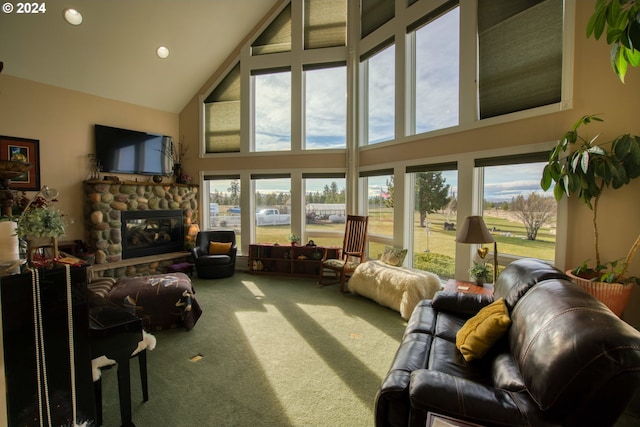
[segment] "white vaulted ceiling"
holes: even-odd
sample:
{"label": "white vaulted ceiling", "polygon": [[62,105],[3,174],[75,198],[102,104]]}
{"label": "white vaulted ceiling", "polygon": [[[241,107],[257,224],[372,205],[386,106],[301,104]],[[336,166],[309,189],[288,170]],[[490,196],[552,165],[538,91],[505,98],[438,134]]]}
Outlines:
{"label": "white vaulted ceiling", "polygon": [[[35,14],[16,14],[18,2],[11,1],[14,7],[13,13],[0,12],[0,61],[4,62],[4,74],[171,112],[180,112],[188,101],[273,6],[279,0],[46,0],[46,12]],[[71,25],[62,18],[65,8],[75,8],[83,15],[83,23],[78,26]],[[163,44],[171,50],[167,59],[158,59],[156,49]]]}

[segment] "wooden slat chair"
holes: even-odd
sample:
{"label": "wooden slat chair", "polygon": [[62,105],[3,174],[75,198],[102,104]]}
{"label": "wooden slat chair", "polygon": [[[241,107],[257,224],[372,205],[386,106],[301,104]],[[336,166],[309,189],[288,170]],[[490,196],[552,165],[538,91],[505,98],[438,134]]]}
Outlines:
{"label": "wooden slat chair", "polygon": [[[344,286],[348,276],[350,276],[360,263],[365,261],[366,242],[368,225],[368,216],[363,216],[347,215],[346,221],[344,238],[340,258],[338,259],[327,259],[327,254],[326,249],[322,261],[322,267],[320,268],[318,284],[325,285],[340,283],[340,291],[345,292]],[[324,272],[325,268],[331,270],[335,273],[336,281],[329,283],[324,283]]]}

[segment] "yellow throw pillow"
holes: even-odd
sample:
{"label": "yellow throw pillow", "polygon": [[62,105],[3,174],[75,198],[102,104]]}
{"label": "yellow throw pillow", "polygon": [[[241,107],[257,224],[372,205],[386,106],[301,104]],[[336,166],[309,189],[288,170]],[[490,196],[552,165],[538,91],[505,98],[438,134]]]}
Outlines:
{"label": "yellow throw pillow", "polygon": [[209,255],[224,255],[229,254],[232,244],[231,242],[225,242],[227,243],[220,242],[216,242],[210,241],[209,250]]}
{"label": "yellow throw pillow", "polygon": [[481,309],[474,317],[470,318],[456,334],[456,346],[461,352],[465,360],[469,361],[482,358],[493,345],[504,335],[511,323],[508,311],[503,297]]}

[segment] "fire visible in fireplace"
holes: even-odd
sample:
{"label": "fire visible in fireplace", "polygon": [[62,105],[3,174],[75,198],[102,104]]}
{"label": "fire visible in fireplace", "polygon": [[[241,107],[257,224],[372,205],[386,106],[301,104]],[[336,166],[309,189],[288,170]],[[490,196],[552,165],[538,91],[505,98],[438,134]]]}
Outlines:
{"label": "fire visible in fireplace", "polygon": [[122,258],[125,259],[159,254],[180,251],[184,250],[184,231],[182,210],[154,210],[152,211],[122,211]]}

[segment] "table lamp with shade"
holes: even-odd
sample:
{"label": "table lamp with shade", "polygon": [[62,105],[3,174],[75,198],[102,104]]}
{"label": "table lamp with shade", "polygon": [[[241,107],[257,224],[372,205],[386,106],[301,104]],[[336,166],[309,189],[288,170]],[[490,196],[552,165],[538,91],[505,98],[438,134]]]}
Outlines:
{"label": "table lamp with shade", "polygon": [[187,245],[188,250],[192,249],[194,245],[195,247],[195,242],[198,234],[200,231],[199,225],[197,223],[193,223],[188,226],[187,231],[186,239]]}
{"label": "table lamp with shade", "polygon": [[[456,237],[456,242],[468,244],[475,244],[494,243],[493,283],[496,284],[497,274],[497,243],[495,239],[489,231],[482,217],[483,216],[467,216],[459,230]],[[481,259],[484,260],[488,252],[488,248],[484,247],[480,247],[477,251]]]}

